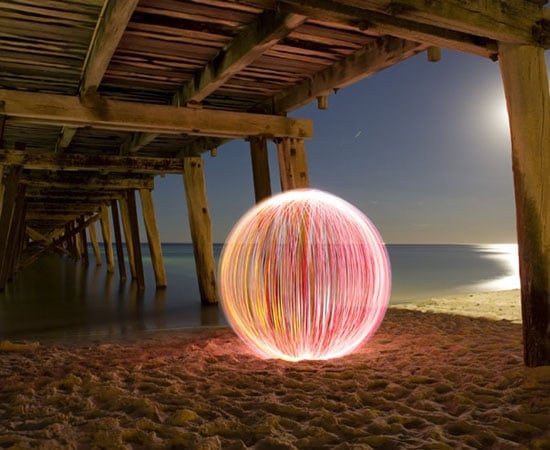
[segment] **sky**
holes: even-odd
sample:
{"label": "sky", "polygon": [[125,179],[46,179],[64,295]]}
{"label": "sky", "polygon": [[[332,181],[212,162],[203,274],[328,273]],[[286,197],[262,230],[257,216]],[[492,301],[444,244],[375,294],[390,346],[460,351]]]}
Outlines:
{"label": "sky", "polygon": [[[289,116],[313,119],[314,138],[306,141],[306,147],[311,187],[336,194],[362,210],[376,226],[386,243],[514,243],[516,239],[510,140],[505,103],[498,62],[457,52],[443,51],[441,61],[428,63],[425,52],[330,95],[328,110],[318,110],[315,102],[293,112]],[[213,227],[214,242],[222,243],[239,218],[254,204],[254,197],[249,144],[243,140],[237,140],[220,147],[215,158],[208,153],[203,154],[208,198]],[[162,242],[191,242],[182,177],[177,174],[155,179],[154,199]],[[280,192],[275,145],[269,144],[271,180],[273,193]]]}

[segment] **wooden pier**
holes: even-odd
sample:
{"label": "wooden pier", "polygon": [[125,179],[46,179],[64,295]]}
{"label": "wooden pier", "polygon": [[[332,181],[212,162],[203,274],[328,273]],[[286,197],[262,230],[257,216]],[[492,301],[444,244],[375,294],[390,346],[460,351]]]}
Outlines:
{"label": "wooden pier", "polygon": [[[448,0],[440,3],[421,0],[144,0],[52,0],[44,3],[13,0],[0,2],[0,268],[0,291],[16,272],[49,251],[105,266],[107,270],[135,280],[139,289],[145,289],[137,212],[140,201],[157,287],[162,290],[167,284],[152,194],[156,175],[180,174],[183,178],[202,302],[217,302],[211,224],[205,186],[202,153],[221,151],[228,140],[242,139],[250,149],[256,202],[271,195],[267,150],[270,140],[276,144],[282,190],[309,186],[305,144],[313,134],[312,121],[287,117],[286,113],[315,100],[320,109],[327,109],[333,92],[420,53],[434,63],[441,58],[441,47],[499,60],[510,118],[520,260],[526,365],[550,364],[550,136],[550,102],[544,52],[550,45],[550,13],[543,0]],[[105,246],[105,262],[101,259],[95,222],[99,222]],[[127,250],[128,274],[122,246],[123,235]],[[93,258],[86,252],[88,238],[92,244]]]}

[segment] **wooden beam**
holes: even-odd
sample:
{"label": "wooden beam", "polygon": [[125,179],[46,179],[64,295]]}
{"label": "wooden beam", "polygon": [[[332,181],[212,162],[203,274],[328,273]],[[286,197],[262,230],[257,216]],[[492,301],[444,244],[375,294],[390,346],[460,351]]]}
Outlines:
{"label": "wooden beam", "polygon": [[128,155],[136,153],[142,148],[147,145],[151,142],[158,136],[157,134],[136,132],[138,133],[132,133],[122,144],[119,151],[120,155]]}
{"label": "wooden beam", "polygon": [[133,248],[134,257],[136,272],[136,279],[138,290],[142,292],[145,288],[145,284],[140,240],[139,231],[135,193],[132,189],[127,192],[127,201],[131,234],[131,240],[130,244]]}
{"label": "wooden beam", "polygon": [[122,222],[125,238],[126,247],[130,269],[132,279],[136,279],[137,272],[136,271],[136,267],[134,251],[132,243],[132,235],[130,223],[130,218],[127,197],[125,194],[120,201],[120,209]]}
{"label": "wooden beam", "polygon": [[129,189],[142,189],[153,188],[153,179],[137,178],[117,179],[98,177],[92,177],[79,182],[56,175],[51,177],[44,177],[41,179],[24,176],[21,178],[20,182],[34,188],[50,188],[71,190],[75,192],[79,191],[84,192],[95,192],[102,189],[123,191]]}
{"label": "wooden beam", "polygon": [[277,147],[282,191],[293,189],[305,188],[309,187],[309,178],[305,148],[303,140],[295,139],[282,139],[277,143]]}
{"label": "wooden beam", "polygon": [[114,257],[110,230],[109,217],[109,211],[107,206],[102,206],[100,214],[100,222],[107,264],[107,273],[114,273]]}
{"label": "wooden beam", "polygon": [[[490,0],[481,2],[477,0],[445,0],[445,2],[437,2],[422,0],[400,0],[396,2],[392,0],[282,0],[287,4],[299,6],[304,6],[327,12],[336,11],[344,11],[365,21],[365,27],[374,24],[375,29],[379,23],[392,24],[392,18],[402,19],[420,24],[436,26],[440,28],[506,43],[524,44],[548,46],[548,37],[534,36],[534,26],[543,19],[543,12],[541,6],[521,0],[507,0],[504,8],[501,0]],[[440,45],[434,42],[433,45]]]}
{"label": "wooden beam", "polygon": [[267,140],[264,138],[250,138],[250,148],[252,165],[255,199],[257,203],[271,196],[271,186],[268,155]]}
{"label": "wooden beam", "polygon": [[273,113],[278,114],[287,112],[309,103],[318,97],[332,93],[335,88],[341,88],[351,84],[389,67],[426,49],[426,45],[391,37],[383,37],[375,40],[356,52],[351,54],[339,62],[332,65],[300,83],[277,95],[267,103],[266,107],[273,105]]}
{"label": "wooden beam", "polygon": [[90,239],[92,246],[93,251],[94,253],[94,257],[96,262],[96,266],[100,266],[102,263],[101,258],[101,254],[99,248],[95,226],[95,223],[91,223],[88,228],[90,235]]}
{"label": "wooden beam", "polygon": [[183,169],[183,162],[179,159],[169,158],[136,157],[81,154],[74,153],[58,154],[51,152],[31,152],[11,150],[0,150],[0,164],[13,164],[20,165],[25,169],[60,171],[79,171],[86,170],[131,173],[155,174],[180,173]]}
{"label": "wooden beam", "polygon": [[215,303],[218,301],[215,272],[216,267],[213,252],[212,226],[208,207],[202,157],[185,157],[184,162],[184,171],[183,175],[186,195],[188,215],[192,240],[201,301],[206,304]]}
{"label": "wooden beam", "polygon": [[175,94],[173,103],[177,105],[184,105],[189,102],[200,102],[211,94],[236,74],[253,62],[304,22],[307,18],[302,15],[268,11],[262,14],[256,21],[245,28],[243,32],[236,37],[201,70],[195,74],[194,78],[187,83]]}
{"label": "wooden beam", "polygon": [[154,271],[157,289],[161,289],[167,287],[167,280],[162,251],[160,236],[156,220],[152,192],[148,190],[139,190],[143,215],[149,246],[152,264]]}
{"label": "wooden beam", "polygon": [[550,147],[550,99],[547,70],[544,52],[541,48],[503,44],[499,48],[499,60],[509,115],[512,144],[512,154],[516,207],[516,214],[520,269],[524,354],[526,366],[550,365]]}
{"label": "wooden beam", "polygon": [[119,269],[120,280],[126,280],[126,271],[124,257],[120,225],[120,221],[117,201],[112,199],[111,206],[111,211],[112,217],[113,227],[115,238],[115,243],[117,254],[117,258]]}
{"label": "wooden beam", "polygon": [[138,131],[162,134],[177,134],[186,133],[190,135],[234,138],[239,137],[259,136],[312,138],[312,124],[310,120],[258,114],[170,106],[100,99],[88,102],[80,102],[79,97],[10,90],[0,90],[0,113],[12,118],[25,119],[25,122],[66,126],[84,126],[100,129],[127,131]]}
{"label": "wooden beam", "polygon": [[58,138],[57,142],[55,146],[55,153],[62,153],[68,148],[76,133],[78,129],[71,127],[63,127]]}
{"label": "wooden beam", "polygon": [[103,14],[99,19],[98,26],[95,35],[95,39],[91,42],[89,53],[81,82],[81,92],[85,94],[91,90],[95,90],[100,84],[114,53],[116,50],[138,2],[138,0],[109,0]]}

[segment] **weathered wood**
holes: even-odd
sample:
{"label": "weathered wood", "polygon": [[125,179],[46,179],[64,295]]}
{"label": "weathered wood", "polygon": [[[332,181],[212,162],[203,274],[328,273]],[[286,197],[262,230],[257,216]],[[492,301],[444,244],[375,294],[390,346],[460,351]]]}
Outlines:
{"label": "weathered wood", "polygon": [[94,258],[96,262],[96,266],[100,266],[102,264],[101,255],[99,248],[97,237],[97,235],[94,222],[88,226],[90,237],[90,242],[91,240],[92,247],[94,254]]}
{"label": "weathered wood", "polygon": [[76,133],[78,129],[70,127],[63,127],[58,138],[57,142],[55,146],[55,153],[63,153],[67,147],[68,148]]}
{"label": "weathered wood", "polygon": [[[348,7],[356,8],[363,11],[363,16],[370,23],[380,23],[384,18],[373,14],[399,17],[422,24],[435,25],[441,28],[487,38],[500,42],[537,45],[539,44],[533,35],[533,28],[537,21],[542,20],[542,7],[522,0],[506,0],[506,8],[502,8],[502,3],[497,0],[484,1],[472,0],[446,0],[444,4],[437,2],[428,2],[424,0],[401,0],[397,2],[390,0],[340,0],[336,2],[329,0],[284,0],[284,3],[309,6],[322,10],[344,10]],[[544,46],[548,45],[549,40],[545,39]],[[356,17],[361,17],[357,12]]]}
{"label": "weathered wood", "polygon": [[145,287],[144,275],[139,231],[135,193],[132,189],[127,192],[127,202],[129,217],[129,221],[131,232],[131,244],[133,248],[136,275],[136,279],[138,290],[143,291]]}
{"label": "weathered wood", "polygon": [[318,97],[332,93],[335,88],[341,88],[358,81],[410,57],[426,49],[426,45],[390,37],[386,37],[377,40],[329,67],[315,74],[311,77],[276,95],[265,107],[273,107],[273,112],[278,114],[293,110],[314,100]]}
{"label": "weathered wood", "polygon": [[323,110],[327,110],[328,108],[328,95],[322,95],[317,97],[317,105],[318,109]]}
{"label": "weathered wood", "polygon": [[24,230],[25,202],[25,187],[18,184],[11,226],[8,235],[8,242],[6,248],[6,254],[3,260],[2,268],[0,271],[0,290],[4,289],[7,282],[11,280],[15,271],[18,260],[18,250],[20,247],[20,241],[23,237],[21,233],[22,229]]}
{"label": "weathered wood", "polygon": [[2,209],[4,193],[4,171],[5,166],[2,164],[0,164],[0,214],[2,210]]}
{"label": "weathered wood", "polygon": [[88,170],[130,173],[158,174],[179,173],[183,170],[183,164],[180,159],[168,158],[140,157],[96,155],[78,154],[74,153],[61,155],[53,152],[30,152],[10,150],[2,150],[0,154],[0,164],[13,165],[20,165],[25,169],[31,169],[61,171],[75,171]]}
{"label": "weathered wood", "polygon": [[132,154],[138,152],[142,148],[152,142],[158,135],[149,133],[143,133],[139,132],[132,134],[125,140],[121,146],[119,151],[120,155],[127,155]]}
{"label": "weathered wood", "polygon": [[144,222],[148,240],[152,264],[155,276],[157,290],[167,286],[167,280],[162,251],[160,236],[156,221],[152,192],[148,190],[140,190],[140,196]]}
{"label": "weathered wood", "polygon": [[105,252],[105,256],[107,265],[107,273],[114,273],[114,258],[112,242],[110,230],[109,217],[109,210],[107,206],[102,206],[100,214],[100,222],[103,240]]}
{"label": "weathered wood", "polygon": [[208,207],[204,174],[202,157],[186,157],[184,160],[184,173],[183,175],[186,195],[188,215],[192,240],[200,294],[202,303],[214,303],[218,301],[216,284],[215,269],[216,266],[213,253],[212,227]]}
{"label": "weathered wood", "polygon": [[437,62],[441,60],[441,49],[438,47],[432,46],[427,49],[427,58],[429,62]]}
{"label": "weathered wood", "polygon": [[127,198],[125,194],[124,196],[120,201],[120,209],[123,228],[125,237],[126,249],[130,268],[131,278],[136,280],[136,272],[135,257],[132,242],[132,235],[131,231],[130,220]]}
{"label": "weathered wood", "polygon": [[32,211],[28,211],[26,216],[28,221],[37,221],[48,220],[58,222],[67,222],[72,220],[76,220],[76,218],[82,214],[82,211],[71,213],[64,213],[44,212],[38,211],[36,212]]}
{"label": "weathered wood", "polygon": [[118,190],[123,191],[129,189],[152,189],[154,185],[153,179],[140,179],[134,178],[120,179],[116,179],[97,177],[93,177],[80,182],[72,181],[59,176],[39,179],[28,177],[22,177],[20,182],[34,188],[46,188],[65,189],[69,191],[73,191],[94,192],[101,189],[112,190]]}
{"label": "weathered wood", "polygon": [[267,142],[266,138],[254,138],[250,138],[250,148],[252,165],[255,199],[257,203],[271,196],[271,186],[269,166]]}
{"label": "weathered wood", "polygon": [[524,347],[525,362],[527,366],[550,365],[550,100],[547,69],[543,49],[530,46],[520,46],[501,44],[499,51],[499,59],[509,116],[512,144],[512,157],[516,205],[516,214],[520,269]]}
{"label": "weathered wood", "polygon": [[269,11],[260,16],[257,21],[251,24],[240,34],[229,43],[224,50],[217,54],[210,62],[176,93],[173,104],[183,105],[191,101],[200,102],[216,90],[237,73],[250,64],[299,26],[306,20],[306,16]]}
{"label": "weathered wood", "polygon": [[95,38],[91,44],[90,51],[85,68],[84,75],[81,84],[81,92],[85,93],[95,89],[99,86],[106,70],[128,24],[138,2],[138,0],[109,0],[105,9],[102,20],[98,22],[99,25],[96,31]]}
{"label": "weathered wood", "polygon": [[85,220],[84,216],[81,216],[78,221],[79,227],[81,228],[78,235],[80,239],[80,244],[81,258],[86,268],[89,264],[89,255],[87,242],[87,238],[86,227],[83,226]]}
{"label": "weathered wood", "polygon": [[303,140],[297,139],[282,139],[277,142],[277,148],[280,174],[281,186],[282,191],[293,189],[305,188],[309,187],[309,178],[305,148]]}
{"label": "weathered wood", "polygon": [[312,136],[312,125],[311,120],[282,117],[282,116],[180,107],[100,99],[85,104],[80,102],[78,97],[39,93],[7,90],[0,90],[0,114],[4,114],[11,118],[20,118],[33,123],[37,123],[66,126],[85,126],[99,129],[129,131],[140,131],[161,134],[176,134],[185,133],[198,136],[233,137],[244,137],[262,135],[277,137],[287,137],[308,138]]}
{"label": "weathered wood", "polygon": [[[10,167],[9,172],[5,181],[4,197],[2,208],[0,212],[0,281],[3,277],[7,280],[7,276],[9,259],[9,247],[10,243],[9,238],[11,229],[14,221],[16,200],[17,195],[18,181],[21,172],[21,168],[17,167]],[[4,289],[6,285],[0,282],[0,291]]]}
{"label": "weathered wood", "polygon": [[112,200],[111,205],[111,211],[115,241],[119,271],[120,279],[122,280],[126,280],[126,271],[123,250],[119,216],[118,205],[116,200]]}

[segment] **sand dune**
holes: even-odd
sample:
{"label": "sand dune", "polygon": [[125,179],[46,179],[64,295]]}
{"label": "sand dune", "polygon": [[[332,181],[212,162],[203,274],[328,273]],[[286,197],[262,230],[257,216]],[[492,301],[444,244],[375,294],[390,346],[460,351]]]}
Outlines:
{"label": "sand dune", "polygon": [[117,342],[34,345],[0,344],[0,448],[55,448],[310,449],[452,449],[460,448],[507,449],[550,449],[550,367],[527,369],[522,364],[521,326],[508,320],[496,320],[445,313],[451,307],[465,314],[489,310],[493,319],[500,318],[491,305],[501,304],[506,311],[519,301],[517,291],[468,296],[424,303],[436,313],[392,308],[377,334],[355,354],[332,361],[291,363],[254,358],[228,328],[145,335]]}

